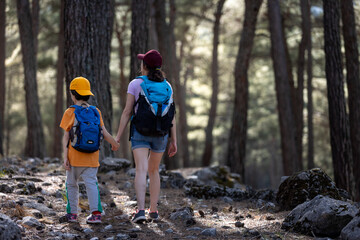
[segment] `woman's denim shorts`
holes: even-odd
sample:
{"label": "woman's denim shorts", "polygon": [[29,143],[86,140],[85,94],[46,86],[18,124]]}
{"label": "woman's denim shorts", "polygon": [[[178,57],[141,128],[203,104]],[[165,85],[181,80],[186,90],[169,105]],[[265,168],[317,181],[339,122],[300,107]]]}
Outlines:
{"label": "woman's denim shorts", "polygon": [[167,144],[168,138],[168,134],[164,136],[145,136],[139,133],[133,125],[132,132],[131,140],[132,146],[132,150],[139,148],[147,148],[154,152],[159,153],[165,152]]}

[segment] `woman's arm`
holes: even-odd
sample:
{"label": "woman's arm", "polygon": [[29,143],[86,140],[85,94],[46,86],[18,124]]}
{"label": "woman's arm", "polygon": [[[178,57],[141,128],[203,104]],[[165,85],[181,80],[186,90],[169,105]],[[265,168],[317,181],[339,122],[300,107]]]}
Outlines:
{"label": "woman's arm", "polygon": [[69,140],[69,132],[67,131],[65,131],[62,139],[63,155],[64,162],[64,166],[65,170],[70,170],[70,164],[68,158],[68,147],[67,147]]}
{"label": "woman's arm", "polygon": [[121,137],[131,117],[133,109],[135,102],[135,96],[129,93],[128,92],[127,97],[126,104],[121,116],[121,117],[117,134],[116,138],[115,138],[117,142],[120,142]]}
{"label": "woman's arm", "polygon": [[169,148],[168,153],[169,157],[173,157],[177,152],[177,148],[176,127],[176,118],[175,115],[172,121],[173,126],[172,127],[170,131],[171,131],[171,135]]}

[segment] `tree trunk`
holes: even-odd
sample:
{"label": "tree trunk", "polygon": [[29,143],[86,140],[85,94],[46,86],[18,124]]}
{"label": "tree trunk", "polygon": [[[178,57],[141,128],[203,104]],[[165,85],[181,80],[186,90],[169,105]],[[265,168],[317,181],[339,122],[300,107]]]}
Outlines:
{"label": "tree trunk", "polygon": [[307,64],[306,62],[307,70],[307,97],[308,101],[307,106],[308,117],[307,115],[308,133],[308,152],[307,156],[308,162],[308,169],[311,169],[315,167],[314,160],[314,144],[313,121],[313,113],[312,90],[312,47],[311,28],[311,24],[310,5],[308,0],[301,0],[300,5],[301,3],[301,11],[303,22],[303,33],[306,37],[307,47]]}
{"label": "tree trunk", "polygon": [[130,53],[131,57],[130,66],[130,81],[140,74],[140,62],[137,58],[137,54],[141,53],[145,53],[148,49],[148,43],[149,21],[149,0],[132,0],[132,23],[131,40]]}
{"label": "tree trunk", "polygon": [[325,65],[327,84],[330,130],[332,157],[334,172],[334,176],[337,187],[347,190],[351,194],[352,189],[351,184],[351,169],[352,155],[350,138],[348,117],[346,111],[346,106],[344,94],[343,83],[342,63],[340,35],[340,28],[339,24],[340,20],[340,4],[338,0],[323,0],[324,16],[324,34],[326,65]]}
{"label": "tree trunk", "polygon": [[40,11],[39,0],[32,0],[32,27],[34,42],[34,48],[35,56],[37,55],[38,49],[38,42],[39,24],[39,13]]}
{"label": "tree trunk", "polygon": [[190,156],[189,152],[188,131],[186,104],[186,84],[182,85],[180,81],[180,71],[181,59],[178,59],[176,53],[176,41],[174,31],[175,27],[176,13],[176,6],[174,0],[170,0],[170,16],[169,29],[171,52],[172,50],[171,57],[171,64],[174,68],[173,69],[173,77],[172,82],[175,83],[175,99],[178,103],[178,118],[179,120],[177,125],[179,129],[180,135],[181,152],[183,165],[184,168],[190,167]]}
{"label": "tree trunk", "polygon": [[205,147],[204,152],[202,158],[202,166],[209,166],[211,163],[212,154],[213,150],[213,130],[216,118],[217,107],[219,87],[218,70],[218,50],[219,40],[220,24],[220,20],[222,15],[222,11],[225,0],[219,0],[217,5],[217,9],[215,13],[215,20],[213,30],[213,42],[212,63],[211,68],[212,84],[212,88],[211,105],[209,114],[208,123],[205,132]]}
{"label": "tree trunk", "polygon": [[353,0],[341,0],[341,9],[343,25],[343,33],[345,45],[347,77],[346,75],[349,98],[348,97],[349,110],[350,134],[352,147],[353,167],[353,171],[355,182],[355,193],[354,191],[355,201],[360,201],[360,147],[360,98],[360,90],[359,67],[359,57],[357,40],[356,31],[356,27],[353,4]]}
{"label": "tree trunk", "polygon": [[58,38],[58,56],[57,67],[56,88],[56,92],[55,115],[54,128],[53,151],[53,157],[61,157],[62,147],[59,143],[61,138],[62,132],[61,128],[59,127],[62,117],[64,109],[63,102],[64,97],[63,94],[65,69],[64,66],[64,0],[61,0],[60,17],[59,31]]}
{"label": "tree trunk", "polygon": [[247,123],[248,99],[248,77],[247,72],[254,40],[257,18],[262,1],[263,0],[245,0],[245,15],[243,27],[235,66],[235,97],[233,114],[232,119],[232,125],[230,131],[230,136],[228,144],[227,157],[227,164],[232,170],[234,172],[241,174],[242,180],[245,181],[245,169],[246,145]]}
{"label": "tree trunk", "polygon": [[21,44],[23,65],[24,65],[25,85],[27,120],[27,136],[25,150],[25,155],[29,157],[36,157],[43,158],[45,155],[45,147],[42,121],[41,119],[39,102],[37,90],[36,73],[36,59],[34,45],[34,39],[32,29],[32,21],[30,11],[29,0],[17,0],[17,11],[19,26]]}
{"label": "tree trunk", "polygon": [[[110,89],[110,71],[109,67],[110,57],[110,48],[113,25],[113,12],[114,8],[112,0],[80,1],[65,0],[65,53],[65,64],[68,99],[69,99],[69,86],[72,79],[79,76],[85,77],[90,81],[92,90],[95,96],[90,98],[90,103],[98,107],[102,113],[104,124],[111,135],[112,105],[112,101]],[[101,159],[112,154],[110,146],[107,142],[101,146],[100,157]]]}
{"label": "tree trunk", "polygon": [[[119,26],[117,22],[116,23],[116,34],[119,44],[119,48],[118,53],[119,55],[120,81],[119,95],[121,111],[123,111],[125,107],[127,95],[127,91],[128,81],[124,74],[125,64],[125,48],[123,39],[125,38],[126,27],[128,18],[128,13],[130,12],[130,8],[122,17],[122,23],[121,27]],[[126,128],[123,135],[121,139],[120,140],[120,144],[122,156],[126,159],[130,159],[129,146],[129,135],[128,137],[129,132]]]}
{"label": "tree trunk", "polygon": [[1,2],[0,0],[0,156],[4,156],[3,142],[4,132],[4,125],[5,103],[5,90],[6,86],[5,69],[6,47],[5,49],[6,41],[5,34],[6,16],[5,12],[6,4],[6,0],[2,0]]}
{"label": "tree trunk", "polygon": [[283,39],[283,35],[281,23],[281,16],[279,2],[278,0],[271,1],[268,1],[268,12],[270,24],[271,42],[271,53],[273,61],[278,108],[280,125],[281,139],[282,152],[284,175],[291,175],[294,171],[299,158],[296,146],[295,134],[296,136],[294,116],[291,101],[290,87],[287,70],[287,66],[285,46]]}
{"label": "tree trunk", "polygon": [[[296,147],[297,153],[299,157],[294,166],[294,171],[299,171],[303,169],[302,162],[302,139],[303,119],[302,121],[303,115],[303,81],[304,83],[303,76],[298,79],[298,83],[296,88],[294,78],[292,71],[292,67],[293,68],[287,41],[285,29],[285,19],[286,18],[282,17],[282,25],[283,39],[285,50],[287,65],[287,72],[289,81],[291,97],[291,106],[293,110],[295,125],[295,137]],[[303,48],[300,43],[299,52],[300,57],[300,49]]]}

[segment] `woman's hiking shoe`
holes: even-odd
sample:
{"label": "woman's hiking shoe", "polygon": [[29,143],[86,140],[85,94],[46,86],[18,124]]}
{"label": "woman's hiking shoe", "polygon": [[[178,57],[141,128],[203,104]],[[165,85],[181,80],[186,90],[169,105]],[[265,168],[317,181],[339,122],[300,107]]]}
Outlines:
{"label": "woman's hiking shoe", "polygon": [[91,214],[87,217],[86,223],[87,222],[88,224],[92,224],[101,223],[101,214],[95,214],[97,215]]}
{"label": "woman's hiking shoe", "polygon": [[159,218],[159,216],[158,211],[156,211],[150,212],[149,210],[149,215],[150,219],[154,220],[158,220]]}
{"label": "woman's hiking shoe", "polygon": [[67,213],[66,216],[67,221],[70,222],[74,222],[72,223],[77,222],[77,214]]}
{"label": "woman's hiking shoe", "polygon": [[142,222],[146,220],[145,214],[145,210],[138,210],[134,215],[132,219],[132,222],[137,223],[138,223]]}

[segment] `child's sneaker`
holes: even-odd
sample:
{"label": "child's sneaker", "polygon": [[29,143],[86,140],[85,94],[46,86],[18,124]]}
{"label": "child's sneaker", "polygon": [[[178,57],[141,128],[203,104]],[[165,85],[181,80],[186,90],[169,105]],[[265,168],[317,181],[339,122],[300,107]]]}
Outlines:
{"label": "child's sneaker", "polygon": [[66,216],[67,221],[70,222],[77,222],[77,214],[67,213]]}
{"label": "child's sneaker", "polygon": [[101,214],[95,214],[97,215],[91,214],[87,217],[86,223],[87,222],[88,224],[92,224],[101,223]]}
{"label": "child's sneaker", "polygon": [[149,210],[149,215],[150,219],[154,220],[158,220],[159,218],[159,216],[158,211],[156,211],[150,212]]}
{"label": "child's sneaker", "polygon": [[137,223],[138,223],[142,222],[146,220],[145,214],[145,210],[138,210],[134,215],[132,221],[132,222]]}

